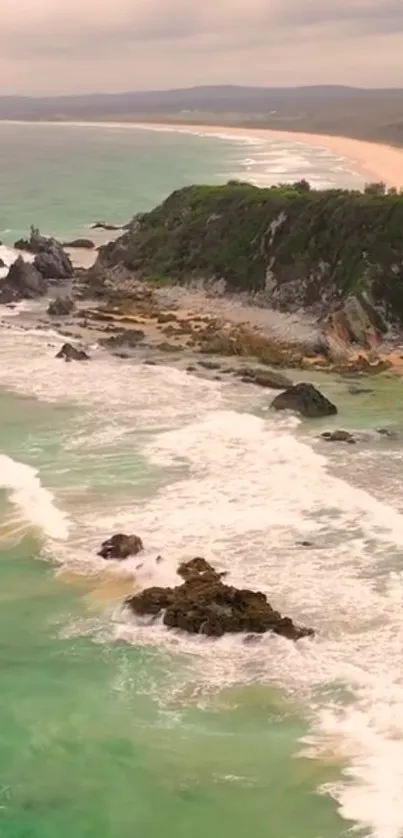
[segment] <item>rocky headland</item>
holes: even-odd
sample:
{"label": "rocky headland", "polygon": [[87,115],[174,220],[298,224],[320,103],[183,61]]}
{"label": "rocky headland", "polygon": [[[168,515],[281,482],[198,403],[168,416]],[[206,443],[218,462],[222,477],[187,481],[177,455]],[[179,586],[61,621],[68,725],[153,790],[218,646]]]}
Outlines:
{"label": "rocky headland", "polygon": [[[68,338],[97,341],[104,350],[150,363],[169,362],[218,376],[232,373],[244,381],[264,387],[283,389],[293,382],[279,369],[320,370],[340,373],[373,374],[400,368],[403,319],[403,235],[403,196],[375,190],[364,193],[340,190],[314,191],[305,183],[264,189],[236,182],[220,187],[189,187],[174,193],[154,211],[136,216],[115,239],[94,252],[94,264],[88,269],[75,268],[62,245],[32,228],[30,238],[15,245],[30,254],[30,263],[19,258],[1,284],[0,302],[7,304],[37,297],[52,297],[41,325],[50,322]],[[70,243],[88,250],[92,241],[79,239]],[[103,228],[116,230],[116,225],[103,223]]]}

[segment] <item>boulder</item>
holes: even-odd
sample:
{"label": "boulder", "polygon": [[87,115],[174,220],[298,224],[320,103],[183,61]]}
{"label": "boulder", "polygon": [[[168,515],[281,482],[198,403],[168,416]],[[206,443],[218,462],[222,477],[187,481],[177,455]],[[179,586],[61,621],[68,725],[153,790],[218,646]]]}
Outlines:
{"label": "boulder", "polygon": [[185,582],[173,588],[151,587],[125,600],[126,604],[133,613],[142,616],[163,614],[163,622],[169,628],[177,628],[187,632],[219,637],[226,633],[247,633],[260,634],[270,631],[294,640],[314,634],[313,630],[298,626],[289,618],[281,616],[267,601],[265,593],[239,589],[222,583],[221,575],[201,557],[180,565],[179,572]]}
{"label": "boulder", "polygon": [[62,247],[65,248],[88,249],[94,249],[95,244],[92,240],[85,238],[78,238],[67,242],[63,242]]}
{"label": "boulder", "polygon": [[8,274],[2,282],[0,288],[0,303],[8,303],[24,299],[33,299],[45,295],[49,289],[46,281],[31,263],[25,262],[21,256],[10,267]]}
{"label": "boulder", "polygon": [[75,305],[74,301],[71,297],[68,296],[64,297],[58,297],[49,304],[47,311],[48,314],[52,316],[66,316],[70,314],[74,309]]}
{"label": "boulder", "polygon": [[270,407],[276,410],[289,410],[298,413],[307,418],[318,418],[337,414],[337,408],[310,383],[299,383],[288,388],[273,399]]}
{"label": "boulder", "polygon": [[103,542],[100,550],[98,553],[103,559],[117,559],[122,560],[127,558],[130,556],[135,556],[143,550],[143,543],[140,537],[136,535],[127,535],[119,533],[114,535],[109,539]]}
{"label": "boulder", "polygon": [[350,444],[355,444],[356,440],[352,434],[347,431],[343,430],[337,430],[329,432],[324,432],[320,435],[322,439],[328,442],[342,442]]}
{"label": "boulder", "polygon": [[286,388],[292,387],[292,381],[286,376],[281,373],[269,369],[265,370],[249,368],[241,368],[236,374],[243,382],[250,383],[266,388],[283,390]]}
{"label": "boulder", "polygon": [[85,351],[69,343],[65,343],[57,354],[56,358],[64,359],[66,362],[77,361],[82,361],[89,360],[89,357]]}
{"label": "boulder", "polygon": [[70,259],[63,249],[62,245],[54,239],[48,239],[46,242],[46,248],[39,252],[34,261],[34,266],[44,278],[49,279],[61,279],[59,280],[69,279],[73,276],[74,270]]}
{"label": "boulder", "polygon": [[100,340],[100,344],[111,349],[126,348],[136,348],[139,343],[145,338],[145,332],[139,329],[126,329],[108,338],[103,338]]}

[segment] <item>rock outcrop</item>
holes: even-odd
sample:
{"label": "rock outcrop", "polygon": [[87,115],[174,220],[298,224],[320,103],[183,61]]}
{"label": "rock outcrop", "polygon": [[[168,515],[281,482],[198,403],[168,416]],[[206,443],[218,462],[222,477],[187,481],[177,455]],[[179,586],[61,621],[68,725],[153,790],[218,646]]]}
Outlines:
{"label": "rock outcrop", "polygon": [[47,293],[48,285],[46,281],[31,263],[25,261],[20,256],[10,267],[8,274],[1,283],[0,290],[0,303],[4,304],[17,301],[24,299],[32,299],[43,296]]}
{"label": "rock outcrop", "polygon": [[101,548],[98,555],[105,559],[112,559],[123,560],[131,556],[135,556],[144,549],[142,539],[136,535],[127,535],[120,533],[118,533],[102,543]]}
{"label": "rock outcrop", "polygon": [[76,361],[86,361],[90,359],[88,354],[84,350],[77,347],[69,343],[65,343],[57,354],[55,358],[63,359],[67,362]]}
{"label": "rock outcrop", "polygon": [[85,238],[79,238],[71,241],[63,242],[63,248],[90,249],[95,249],[95,244],[92,240]]}
{"label": "rock outcrop", "polygon": [[307,418],[317,418],[329,416],[337,414],[337,408],[311,384],[307,383],[299,383],[289,388],[275,397],[271,404],[271,408],[278,410],[289,410],[298,413]]}
{"label": "rock outcrop", "polygon": [[72,264],[62,245],[55,238],[42,236],[37,228],[31,226],[31,234],[28,240],[21,239],[14,243],[15,248],[35,254],[34,265],[38,272],[46,279],[68,279],[72,277],[74,272]]}
{"label": "rock outcrop", "polygon": [[198,558],[180,566],[179,571],[185,582],[173,588],[151,587],[126,600],[127,607],[134,613],[141,616],[163,614],[163,623],[169,628],[175,628],[190,633],[203,634],[208,636],[219,637],[227,633],[246,633],[261,634],[267,632],[272,632],[293,640],[314,635],[314,630],[298,626],[289,618],[281,616],[267,601],[265,594],[247,589],[243,590],[224,584],[219,573],[203,559]]}
{"label": "rock outcrop", "polygon": [[343,430],[337,430],[329,432],[324,432],[320,435],[322,439],[328,442],[342,442],[350,444],[355,444],[357,440],[355,438],[350,432]]}
{"label": "rock outcrop", "polygon": [[47,311],[48,315],[61,317],[70,315],[73,311],[75,307],[74,301],[71,297],[67,296],[65,297],[58,297],[49,304]]}
{"label": "rock outcrop", "polygon": [[59,243],[54,238],[46,240],[46,247],[37,254],[34,261],[34,265],[44,278],[48,279],[63,280],[70,279],[74,273],[72,262]]}
{"label": "rock outcrop", "polygon": [[101,345],[111,349],[130,348],[128,349],[136,348],[140,342],[144,340],[145,336],[144,330],[136,329],[126,329],[107,338],[103,338],[99,341]]}

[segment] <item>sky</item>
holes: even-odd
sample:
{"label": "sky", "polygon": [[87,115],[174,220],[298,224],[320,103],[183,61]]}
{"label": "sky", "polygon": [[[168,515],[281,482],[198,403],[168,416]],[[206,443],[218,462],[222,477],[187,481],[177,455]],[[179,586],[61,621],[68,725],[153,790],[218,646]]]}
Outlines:
{"label": "sky", "polygon": [[35,95],[156,89],[209,84],[238,84],[271,86],[317,84],[346,84],[371,87],[394,86],[403,88],[403,0],[50,0],[1,0],[0,55],[0,94],[24,94]]}

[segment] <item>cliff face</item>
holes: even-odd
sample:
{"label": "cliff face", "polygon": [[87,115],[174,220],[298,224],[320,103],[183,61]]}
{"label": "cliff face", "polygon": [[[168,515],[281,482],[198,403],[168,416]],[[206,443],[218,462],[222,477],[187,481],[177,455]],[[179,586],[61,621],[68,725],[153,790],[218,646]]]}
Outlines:
{"label": "cliff face", "polygon": [[101,249],[99,263],[108,267],[123,265],[140,276],[162,282],[220,281],[228,293],[244,292],[282,311],[307,310],[322,318],[339,311],[354,308],[353,319],[367,314],[378,330],[385,331],[385,322],[403,326],[403,195],[365,194],[340,190],[313,191],[303,182],[295,187],[284,186],[261,189],[248,184],[232,183],[220,187],[194,186],[177,191],[156,209],[135,219],[130,230],[117,241]]}

